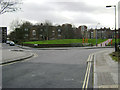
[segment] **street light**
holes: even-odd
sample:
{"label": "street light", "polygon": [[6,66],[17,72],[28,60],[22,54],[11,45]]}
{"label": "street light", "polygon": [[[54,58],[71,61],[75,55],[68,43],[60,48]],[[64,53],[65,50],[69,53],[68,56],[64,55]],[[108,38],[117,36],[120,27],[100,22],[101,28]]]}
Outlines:
{"label": "street light", "polygon": [[116,38],[116,5],[108,5],[110,6],[106,6],[106,8],[114,7],[115,9],[115,53],[117,51],[117,47]]}
{"label": "street light", "polygon": [[99,23],[97,23],[96,28],[96,48],[97,46],[97,26],[101,24]]}

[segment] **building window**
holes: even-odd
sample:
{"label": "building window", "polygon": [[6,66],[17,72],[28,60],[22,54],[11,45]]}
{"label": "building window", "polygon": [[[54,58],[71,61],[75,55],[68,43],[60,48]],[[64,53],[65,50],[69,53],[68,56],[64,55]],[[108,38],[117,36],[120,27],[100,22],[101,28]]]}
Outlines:
{"label": "building window", "polygon": [[28,31],[28,29],[26,28],[23,30]]}
{"label": "building window", "polygon": [[53,37],[55,34],[56,33],[52,33]]}
{"label": "building window", "polygon": [[85,31],[85,27],[83,26],[81,26],[81,31]]}
{"label": "building window", "polygon": [[54,33],[56,31],[53,30],[52,32]]}
{"label": "building window", "polygon": [[28,37],[28,34],[25,34],[25,37]]}
{"label": "building window", "polygon": [[43,31],[43,29],[40,29],[40,31]]}
{"label": "building window", "polygon": [[58,32],[61,32],[61,29],[58,29]]}
{"label": "building window", "polygon": [[40,34],[40,38],[41,37],[44,35]]}
{"label": "building window", "polygon": [[58,34],[59,38],[61,35],[62,34]]}
{"label": "building window", "polygon": [[36,30],[33,30],[32,33],[33,36],[36,36]]}

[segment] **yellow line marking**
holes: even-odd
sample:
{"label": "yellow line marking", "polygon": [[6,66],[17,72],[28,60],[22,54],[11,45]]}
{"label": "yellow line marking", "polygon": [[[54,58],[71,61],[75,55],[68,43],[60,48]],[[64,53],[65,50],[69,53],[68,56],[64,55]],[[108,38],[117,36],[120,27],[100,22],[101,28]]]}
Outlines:
{"label": "yellow line marking", "polygon": [[89,68],[88,75],[86,83],[86,87],[85,88],[89,87],[88,86],[89,76],[90,75],[91,63],[89,63]]}
{"label": "yellow line marking", "polygon": [[[85,86],[85,84],[87,76],[88,68],[90,67],[87,66],[86,74],[85,75],[84,82],[82,88],[86,87]],[[89,55],[88,59],[87,62],[91,56],[92,55]]]}
{"label": "yellow line marking", "polygon": [[84,90],[85,87],[87,90],[88,86],[88,83],[90,74],[91,66],[91,62],[88,61],[92,61],[93,54],[90,54],[88,59],[87,62],[88,63],[86,72],[83,85],[82,88],[82,90]]}

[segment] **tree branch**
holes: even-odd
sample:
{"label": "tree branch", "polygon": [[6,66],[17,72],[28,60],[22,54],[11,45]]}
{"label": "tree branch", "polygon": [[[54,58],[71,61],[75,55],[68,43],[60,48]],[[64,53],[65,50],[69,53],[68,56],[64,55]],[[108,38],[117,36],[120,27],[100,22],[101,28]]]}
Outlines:
{"label": "tree branch", "polygon": [[1,9],[0,10],[0,14],[2,14],[8,12],[13,12],[18,10],[22,8],[15,7],[17,6],[15,5],[22,4],[18,1],[14,1],[14,0],[10,2],[11,1],[7,1],[5,2],[4,0],[0,0],[0,5]]}

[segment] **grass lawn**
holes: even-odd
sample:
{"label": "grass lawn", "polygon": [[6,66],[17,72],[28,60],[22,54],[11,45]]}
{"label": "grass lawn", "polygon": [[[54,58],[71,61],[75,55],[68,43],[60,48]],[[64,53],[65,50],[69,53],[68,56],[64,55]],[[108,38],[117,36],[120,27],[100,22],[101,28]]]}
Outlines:
{"label": "grass lawn", "polygon": [[[112,40],[112,45],[115,45],[115,39]],[[116,39],[117,43],[119,43],[120,41],[120,39]],[[107,45],[111,45],[111,41],[110,43]]]}
{"label": "grass lawn", "polygon": [[[96,45],[96,39],[88,39],[88,43],[90,43],[94,45]],[[107,40],[108,39],[97,39],[97,44],[99,44]]]}
{"label": "grass lawn", "polygon": [[[24,44],[65,44],[78,43],[82,43],[83,41],[83,39],[60,39],[58,40],[51,40],[39,41],[25,42],[22,43]],[[88,39],[88,43],[90,43],[94,45],[96,45],[96,39]],[[98,44],[107,40],[108,39],[98,39],[97,42]]]}
{"label": "grass lawn", "polygon": [[118,62],[120,58],[120,52],[112,52],[110,55],[112,59]]}

